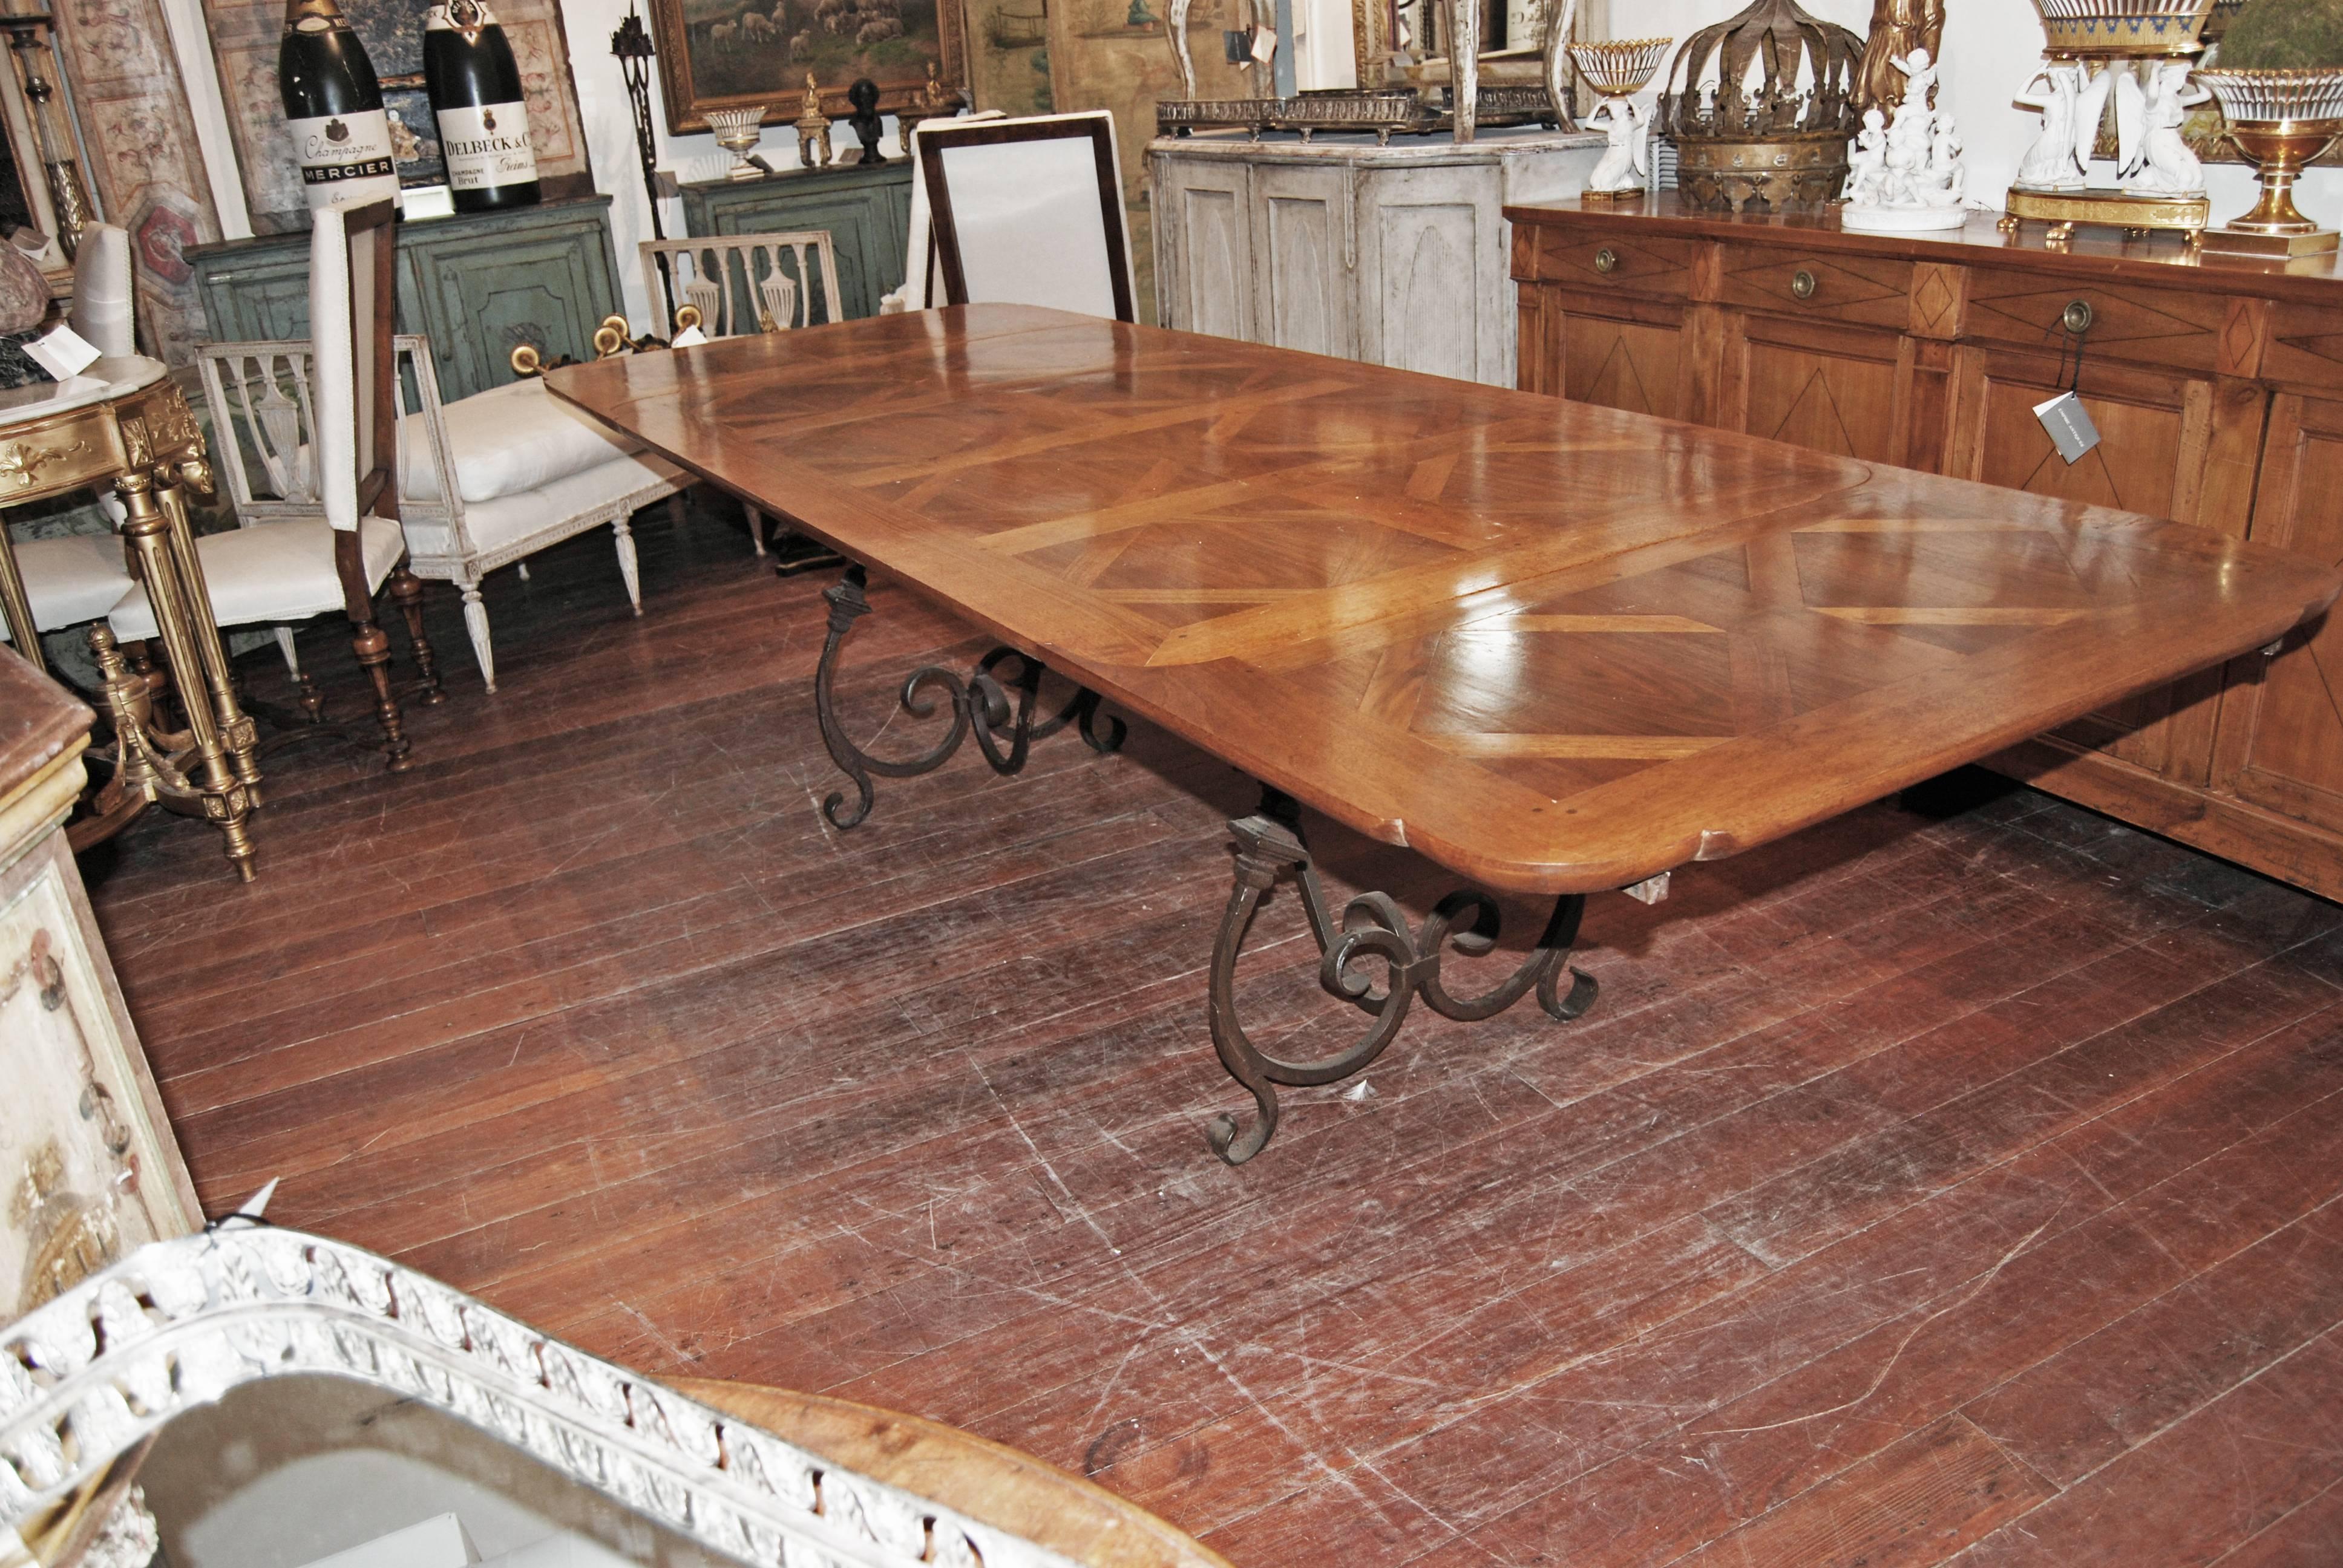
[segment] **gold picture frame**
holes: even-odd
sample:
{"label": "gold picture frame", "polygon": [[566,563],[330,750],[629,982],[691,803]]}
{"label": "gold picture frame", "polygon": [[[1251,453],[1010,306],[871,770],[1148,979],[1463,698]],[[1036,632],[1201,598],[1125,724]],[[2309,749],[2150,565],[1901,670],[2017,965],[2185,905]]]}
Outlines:
{"label": "gold picture frame", "polygon": [[866,75],[880,86],[881,113],[919,106],[930,63],[947,88],[966,83],[966,49],[960,0],[648,0],[668,127],[675,136],[709,130],[708,111],[765,106],[764,125],[792,122],[802,109],[804,78],[812,74],[820,87],[824,113],[840,119],[850,112],[845,92],[853,80]]}

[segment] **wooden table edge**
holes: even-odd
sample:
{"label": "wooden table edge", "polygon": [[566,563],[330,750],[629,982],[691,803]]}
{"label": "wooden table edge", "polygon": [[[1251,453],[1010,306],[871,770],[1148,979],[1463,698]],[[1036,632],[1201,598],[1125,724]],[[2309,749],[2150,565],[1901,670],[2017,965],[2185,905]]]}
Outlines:
{"label": "wooden table edge", "polygon": [[907,1490],[1096,1568],[1232,1568],[1226,1560],[1149,1511],[1084,1478],[1074,1476],[1013,1447],[930,1420],[847,1400],[744,1382],[686,1378],[667,1380],[669,1386],[845,1467]]}

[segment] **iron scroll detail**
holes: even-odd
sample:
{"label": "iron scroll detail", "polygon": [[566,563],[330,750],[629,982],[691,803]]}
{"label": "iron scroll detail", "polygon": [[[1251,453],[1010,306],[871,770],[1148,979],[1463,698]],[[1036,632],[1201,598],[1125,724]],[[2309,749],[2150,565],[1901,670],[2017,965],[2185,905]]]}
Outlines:
{"label": "iron scroll detail", "polygon": [[[1003,646],[988,652],[966,678],[940,665],[921,666],[905,678],[898,696],[902,710],[918,719],[932,718],[940,703],[950,710],[945,733],[929,749],[907,759],[883,759],[868,754],[847,736],[835,709],[835,682],[840,649],[856,620],[870,611],[866,568],[854,564],[822,595],[829,606],[827,633],[814,679],[817,717],[826,749],[856,789],[850,805],[843,790],[830,792],[822,804],[823,815],[839,829],[851,829],[865,820],[875,801],[874,778],[913,778],[943,766],[972,732],[987,765],[1004,777],[1022,770],[1031,744],[1073,724],[1092,751],[1109,755],[1121,748],[1128,734],[1122,719],[1109,715],[1101,721],[1100,694],[1079,688],[1055,714],[1035,719],[1044,664],[1017,649]],[[1013,672],[1005,682],[999,672],[1013,663]]]}
{"label": "iron scroll detail", "polygon": [[[1230,1165],[1243,1163],[1260,1151],[1275,1131],[1280,1115],[1277,1087],[1314,1087],[1333,1083],[1366,1070],[1396,1037],[1416,996],[1441,1016],[1466,1022],[1493,1018],[1534,990],[1542,1010],[1557,1021],[1573,1020],[1588,1011],[1598,994],[1595,979],[1568,965],[1585,906],[1584,894],[1559,897],[1534,952],[1503,981],[1477,996],[1460,998],[1449,992],[1440,971],[1449,949],[1472,958],[1492,951],[1501,930],[1496,900],[1478,890],[1457,890],[1442,899],[1413,933],[1397,901],[1383,892],[1362,893],[1345,905],[1340,923],[1333,919],[1302,832],[1296,802],[1265,789],[1261,811],[1229,823],[1237,844],[1233,883],[1210,965],[1209,1021],[1214,1046],[1226,1070],[1254,1097],[1256,1115],[1249,1128],[1227,1112],[1214,1118],[1206,1133],[1214,1151]],[[1358,1008],[1373,1020],[1364,1034],[1339,1051],[1304,1061],[1263,1052],[1246,1035],[1235,1007],[1235,965],[1254,913],[1278,880],[1290,875],[1298,887],[1312,937],[1321,950],[1320,983],[1328,993]],[[1356,966],[1377,960],[1384,966],[1380,987]]]}

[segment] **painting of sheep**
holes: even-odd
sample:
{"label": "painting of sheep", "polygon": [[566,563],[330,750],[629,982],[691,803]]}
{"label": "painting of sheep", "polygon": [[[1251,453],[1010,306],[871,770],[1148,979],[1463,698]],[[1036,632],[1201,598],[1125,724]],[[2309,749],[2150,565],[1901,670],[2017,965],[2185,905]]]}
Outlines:
{"label": "painting of sheep", "polygon": [[828,113],[843,116],[845,88],[858,77],[868,76],[880,87],[880,110],[892,111],[914,103],[932,61],[942,82],[954,85],[965,80],[957,0],[649,0],[670,131],[704,130],[706,108],[762,102],[768,106],[768,125],[786,121],[797,115],[798,85],[809,72],[823,88]]}

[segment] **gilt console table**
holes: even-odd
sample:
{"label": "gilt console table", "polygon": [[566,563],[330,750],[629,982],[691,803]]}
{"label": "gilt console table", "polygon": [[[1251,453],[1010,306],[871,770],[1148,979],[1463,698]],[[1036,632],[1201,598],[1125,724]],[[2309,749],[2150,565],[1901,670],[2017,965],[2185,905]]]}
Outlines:
{"label": "gilt console table", "polygon": [[[2172,236],[2132,240],[2086,231],[2064,247],[2000,232],[1988,214],[1942,237],[1845,234],[1833,217],[1690,215],[1666,195],[1643,214],[1563,206],[1513,209],[1522,388],[1789,441],[1819,451],[2161,516],[2334,561],[2343,560],[2343,286],[2332,257],[2278,266],[2200,256]],[[2343,894],[2343,619],[2335,616],[2228,664],[2111,706],[1989,759],[1991,766],[2054,792],[2336,899]],[[2031,408],[2075,385],[2104,439],[2077,464],[2059,459]]]}
{"label": "gilt console table", "polygon": [[[2332,568],[2204,529],[1810,452],[1781,443],[1307,354],[1022,307],[979,306],[894,316],[563,368],[548,378],[554,392],[834,547],[853,564],[831,590],[815,703],[828,749],[855,787],[825,803],[840,827],[862,819],[880,779],[931,769],[970,736],[999,771],[1015,771],[1034,739],[1071,724],[1104,750],[1100,697],[1168,729],[1262,783],[1262,809],[1231,824],[1240,852],[1210,966],[1210,1022],[1221,1060],[1255,1099],[1256,1120],[1217,1119],[1211,1141],[1232,1163],[1257,1152],[1276,1126],[1277,1086],[1325,1085],[1362,1070],[1394,1038],[1414,1000],[1460,1020],[1487,1018],[1532,992],[1556,1020],[1583,1013],[1595,987],[1567,966],[1585,898],[1756,846],[2286,634],[2343,591]],[[943,739],[919,757],[874,759],[845,734],[830,702],[831,678],[876,569],[1007,644],[967,677],[930,667],[905,682],[904,707],[944,725]],[[1334,918],[1320,890],[1296,802],[1488,887],[1555,900],[1545,930],[1519,969],[1478,996],[1447,990],[1445,954],[1486,954],[1497,935],[1495,902],[1478,890],[1451,894],[1412,930],[1393,900],[1367,893]],[[1281,1059],[1251,1041],[1235,1012],[1234,971],[1246,927],[1270,887],[1299,881],[1330,991],[1371,1016],[1355,1044],[1316,1060]],[[1042,663],[1082,689],[1055,714],[1035,700]]]}

